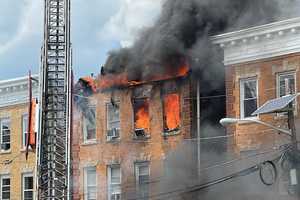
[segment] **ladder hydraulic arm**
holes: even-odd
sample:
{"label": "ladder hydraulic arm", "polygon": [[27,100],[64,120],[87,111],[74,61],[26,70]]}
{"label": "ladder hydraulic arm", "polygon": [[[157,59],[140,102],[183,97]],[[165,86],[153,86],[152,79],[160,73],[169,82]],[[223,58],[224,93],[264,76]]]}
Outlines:
{"label": "ladder hydraulic arm", "polygon": [[44,21],[44,41],[42,51],[42,61],[40,77],[41,77],[40,92],[40,126],[37,138],[38,149],[37,150],[37,178],[36,182],[37,188],[37,200],[64,200],[71,199],[70,190],[70,155],[71,105],[71,56],[70,33],[70,0],[45,0],[44,8],[45,12]]}

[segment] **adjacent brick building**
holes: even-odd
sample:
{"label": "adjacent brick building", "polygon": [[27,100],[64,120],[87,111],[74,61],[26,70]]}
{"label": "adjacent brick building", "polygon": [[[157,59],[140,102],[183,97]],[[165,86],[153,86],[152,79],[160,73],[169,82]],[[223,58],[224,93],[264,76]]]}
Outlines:
{"label": "adjacent brick building", "polygon": [[111,89],[101,89],[101,81],[102,75],[94,80],[89,77],[83,78],[76,84],[74,94],[74,110],[72,148],[73,192],[73,200],[102,199],[114,200],[119,199],[125,199],[147,197],[156,190],[155,182],[159,180],[163,174],[164,160],[166,154],[177,146],[184,139],[191,138],[192,120],[191,82],[188,77],[183,77],[135,84]]}
{"label": "adjacent brick building", "polygon": [[[3,199],[22,200],[26,199],[27,200],[34,199],[34,178],[36,161],[34,152],[30,150],[27,161],[25,157],[25,140],[27,132],[28,114],[28,77],[22,77],[18,78],[0,81],[0,144],[1,142],[0,151],[0,198]],[[38,94],[38,86],[35,82],[33,85],[33,94],[36,98]]]}
{"label": "adjacent brick building", "polygon": [[[224,50],[224,62],[226,70],[226,94],[227,98],[226,107],[228,117],[241,118],[246,118],[251,117],[277,125],[286,126],[287,116],[284,114],[273,114],[257,116],[251,116],[251,113],[261,106],[268,100],[286,95],[288,90],[292,93],[298,92],[300,87],[300,71],[300,18],[296,18],[282,21],[224,34],[213,37],[213,42],[220,45]],[[229,133],[235,133],[235,140],[239,151],[255,150],[267,146],[266,144],[276,145],[282,142],[282,137],[277,134],[271,134],[275,130],[253,123],[246,123],[242,122],[230,127]],[[295,116],[299,119],[299,99],[295,103]],[[286,85],[289,87],[287,91]]]}

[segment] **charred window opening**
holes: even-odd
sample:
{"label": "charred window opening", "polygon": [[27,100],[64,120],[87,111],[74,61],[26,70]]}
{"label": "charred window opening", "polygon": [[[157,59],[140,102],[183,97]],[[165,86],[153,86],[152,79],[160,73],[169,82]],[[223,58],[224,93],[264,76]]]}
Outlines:
{"label": "charred window opening", "polygon": [[113,103],[108,103],[106,104],[107,114],[107,140],[110,141],[115,140],[120,138],[120,116],[119,107],[119,103],[114,101]]}
{"label": "charred window opening", "polygon": [[83,117],[84,117],[83,121],[83,125],[84,141],[85,142],[96,139],[96,106],[88,106],[88,107],[84,113],[83,111]]}
{"label": "charred window opening", "polygon": [[178,131],[180,127],[180,95],[179,95],[177,86],[176,82],[168,82],[163,85],[162,90],[162,98],[163,112],[164,132],[166,133],[174,131]]}
{"label": "charred window opening", "polygon": [[150,123],[149,104],[149,100],[152,88],[152,86],[147,85],[145,86],[139,87],[134,89],[133,94],[132,100],[134,115],[134,124],[135,138],[146,138],[149,136],[150,130]]}

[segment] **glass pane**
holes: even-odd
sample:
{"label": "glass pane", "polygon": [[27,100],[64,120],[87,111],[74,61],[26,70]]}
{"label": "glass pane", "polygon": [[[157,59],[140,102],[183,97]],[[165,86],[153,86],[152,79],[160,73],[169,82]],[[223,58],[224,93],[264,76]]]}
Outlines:
{"label": "glass pane", "polygon": [[88,200],[96,200],[97,192],[97,188],[95,187],[89,187],[88,190]]}
{"label": "glass pane", "polygon": [[87,185],[90,186],[95,186],[96,184],[96,169],[88,169],[87,172]]}
{"label": "glass pane", "polygon": [[279,95],[280,97],[286,95],[287,95],[287,91],[286,84],[286,82],[289,88],[288,89],[292,95],[293,94],[295,93],[295,78],[294,74],[289,74],[287,75],[280,75],[279,82]]}
{"label": "glass pane", "polygon": [[245,99],[254,98],[257,96],[256,85],[257,87],[256,80],[250,80],[252,81],[248,81],[244,82],[244,97]]}
{"label": "glass pane", "polygon": [[149,181],[149,175],[140,175],[139,178],[139,184],[142,184],[150,182]]}
{"label": "glass pane", "polygon": [[111,181],[112,185],[114,183],[120,183],[120,168],[111,168]]}
{"label": "glass pane", "polygon": [[139,169],[139,175],[148,175],[149,173],[149,166],[147,165],[143,166],[140,166]]}
{"label": "glass pane", "polygon": [[10,185],[10,179],[9,178],[5,178],[3,179],[2,180],[2,186],[9,185]]}
{"label": "glass pane", "polygon": [[244,103],[244,117],[251,117],[251,115],[256,109],[257,111],[257,99],[252,99],[250,100],[245,100]]}
{"label": "glass pane", "polygon": [[33,177],[25,177],[24,183],[25,182],[24,184],[25,190],[32,189],[33,189]]}
{"label": "glass pane", "polygon": [[113,129],[114,128],[119,129],[120,127],[120,122],[118,121],[116,122],[111,122],[109,128],[109,129]]}
{"label": "glass pane", "polygon": [[25,191],[24,194],[24,200],[33,200],[33,191]]}
{"label": "glass pane", "polygon": [[10,199],[10,192],[4,192],[3,190],[2,195],[3,200],[6,199],[4,200],[9,199]]}

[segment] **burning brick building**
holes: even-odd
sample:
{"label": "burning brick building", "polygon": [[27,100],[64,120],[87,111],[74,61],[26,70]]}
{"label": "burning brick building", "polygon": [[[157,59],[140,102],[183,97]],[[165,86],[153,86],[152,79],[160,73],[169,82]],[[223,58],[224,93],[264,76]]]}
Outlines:
{"label": "burning brick building", "polygon": [[72,148],[74,195],[74,199],[122,199],[135,198],[146,197],[155,190],[155,181],[159,180],[163,174],[164,159],[169,152],[175,149],[185,139],[191,138],[194,124],[192,108],[192,86],[187,65],[183,65],[176,70],[169,73],[161,73],[156,76],[152,76],[141,81],[131,81],[126,73],[110,75],[100,75],[94,79],[90,77],[81,78],[75,87],[74,96],[75,101],[74,110],[74,129],[72,141]]}

